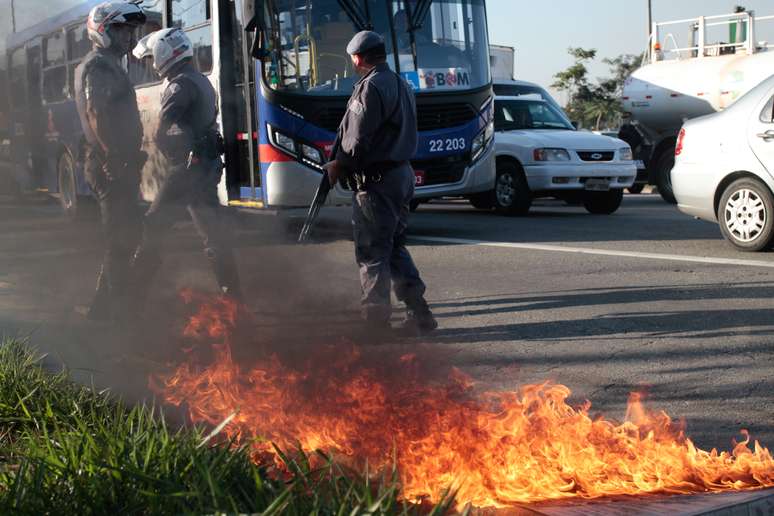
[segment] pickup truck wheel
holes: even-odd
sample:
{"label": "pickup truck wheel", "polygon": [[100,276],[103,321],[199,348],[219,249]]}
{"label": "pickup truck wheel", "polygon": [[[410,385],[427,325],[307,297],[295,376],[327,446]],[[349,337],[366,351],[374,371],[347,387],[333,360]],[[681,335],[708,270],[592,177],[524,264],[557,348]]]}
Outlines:
{"label": "pickup truck wheel", "polygon": [[493,198],[495,210],[502,215],[513,216],[522,216],[527,214],[532,204],[532,193],[529,188],[523,169],[517,164],[510,162],[501,162],[497,164],[497,170],[495,188]]}
{"label": "pickup truck wheel", "polygon": [[657,178],[656,176],[658,191],[665,202],[672,204],[676,204],[676,200],[673,193],[671,177],[671,171],[675,164],[673,149],[667,149],[666,151],[662,152],[656,164]]}
{"label": "pickup truck wheel", "polygon": [[771,247],[774,242],[774,198],[766,186],[756,179],[748,178],[742,178],[731,183],[725,190],[720,201],[717,214],[722,234],[733,246],[742,251],[753,252],[765,250]]}
{"label": "pickup truck wheel", "polygon": [[494,205],[493,194],[490,190],[490,192],[485,192],[472,195],[468,198],[469,201],[474,208],[481,210],[491,210]]}
{"label": "pickup truck wheel", "polygon": [[623,189],[614,189],[603,192],[586,192],[586,196],[584,202],[584,206],[588,213],[609,215],[618,210],[622,202],[623,196]]}

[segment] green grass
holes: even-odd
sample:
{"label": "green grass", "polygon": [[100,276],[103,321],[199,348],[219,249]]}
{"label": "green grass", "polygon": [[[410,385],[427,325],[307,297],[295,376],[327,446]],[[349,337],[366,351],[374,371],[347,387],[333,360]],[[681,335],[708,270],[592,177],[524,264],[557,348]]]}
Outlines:
{"label": "green grass", "polygon": [[374,475],[352,474],[321,453],[313,462],[304,452],[280,453],[290,475],[284,481],[270,479],[266,469],[252,464],[248,448],[210,440],[211,428],[170,428],[159,411],[147,406],[128,406],[108,395],[73,383],[66,372],[52,374],[41,367],[41,358],[19,341],[4,341],[0,347],[0,514],[195,514],[246,513],[302,515],[409,514],[446,514],[454,508],[452,496],[436,507],[410,505],[401,500],[397,471]]}

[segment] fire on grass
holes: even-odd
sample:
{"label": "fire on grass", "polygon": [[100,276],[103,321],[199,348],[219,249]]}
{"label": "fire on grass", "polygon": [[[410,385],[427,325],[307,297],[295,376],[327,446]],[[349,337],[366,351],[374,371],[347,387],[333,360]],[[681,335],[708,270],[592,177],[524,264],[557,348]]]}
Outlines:
{"label": "fire on grass", "polygon": [[504,507],[510,504],[576,497],[593,498],[605,496],[738,490],[774,486],[774,460],[769,450],[746,438],[729,452],[699,450],[666,413],[645,410],[638,394],[631,394],[624,423],[589,416],[590,403],[576,408],[568,404],[569,388],[551,383],[524,386],[516,392],[476,392],[470,379],[455,369],[443,382],[427,380],[415,355],[406,354],[374,366],[363,357],[368,351],[350,344],[319,350],[300,364],[287,365],[275,355],[248,366],[232,360],[230,338],[238,317],[237,307],[226,299],[211,300],[187,292],[186,301],[200,305],[184,330],[187,337],[204,339],[214,347],[214,361],[204,367],[185,362],[157,383],[166,402],[176,405],[185,404],[192,420],[214,426],[236,413],[223,430],[227,437],[256,442],[256,460],[265,460],[272,441],[282,448],[301,446],[305,451],[324,450],[352,466],[389,467],[397,463],[404,498],[439,500],[448,486],[458,486],[457,501],[479,507]]}

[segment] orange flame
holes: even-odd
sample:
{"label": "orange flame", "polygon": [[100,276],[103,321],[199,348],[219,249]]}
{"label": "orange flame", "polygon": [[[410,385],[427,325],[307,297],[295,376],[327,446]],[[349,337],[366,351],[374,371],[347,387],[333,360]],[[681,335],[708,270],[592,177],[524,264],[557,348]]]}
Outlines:
{"label": "orange flame", "polygon": [[774,486],[774,460],[769,450],[755,442],[751,451],[749,435],[730,452],[699,450],[666,413],[646,411],[637,393],[630,396],[625,423],[589,417],[590,402],[575,408],[566,403],[571,391],[567,387],[550,383],[524,386],[516,392],[488,392],[476,395],[471,379],[455,369],[441,384],[423,379],[416,356],[407,354],[373,368],[364,361],[363,350],[354,346],[325,347],[311,356],[303,367],[288,367],[276,356],[244,369],[232,359],[230,338],[238,317],[238,306],[224,298],[204,304],[190,320],[184,334],[216,339],[214,363],[200,368],[186,362],[161,381],[164,400],[175,405],[186,404],[192,421],[215,425],[237,412],[223,432],[239,441],[260,438],[255,457],[265,457],[267,440],[286,448],[300,445],[305,451],[325,450],[346,461],[384,468],[398,462],[404,498],[439,500],[448,486],[459,486],[458,501],[480,507],[503,507],[518,503],[575,497],[590,498],[615,495],[736,490]]}

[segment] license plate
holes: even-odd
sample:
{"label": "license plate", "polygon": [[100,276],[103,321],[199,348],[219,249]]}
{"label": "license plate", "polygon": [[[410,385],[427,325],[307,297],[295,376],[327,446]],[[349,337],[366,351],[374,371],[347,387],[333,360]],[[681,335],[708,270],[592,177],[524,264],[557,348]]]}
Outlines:
{"label": "license plate", "polygon": [[585,189],[592,191],[606,191],[610,190],[610,182],[608,179],[598,178],[589,178],[585,183]]}
{"label": "license plate", "polygon": [[424,186],[426,183],[426,178],[425,171],[421,170],[415,170],[415,186],[420,187],[420,186]]}

